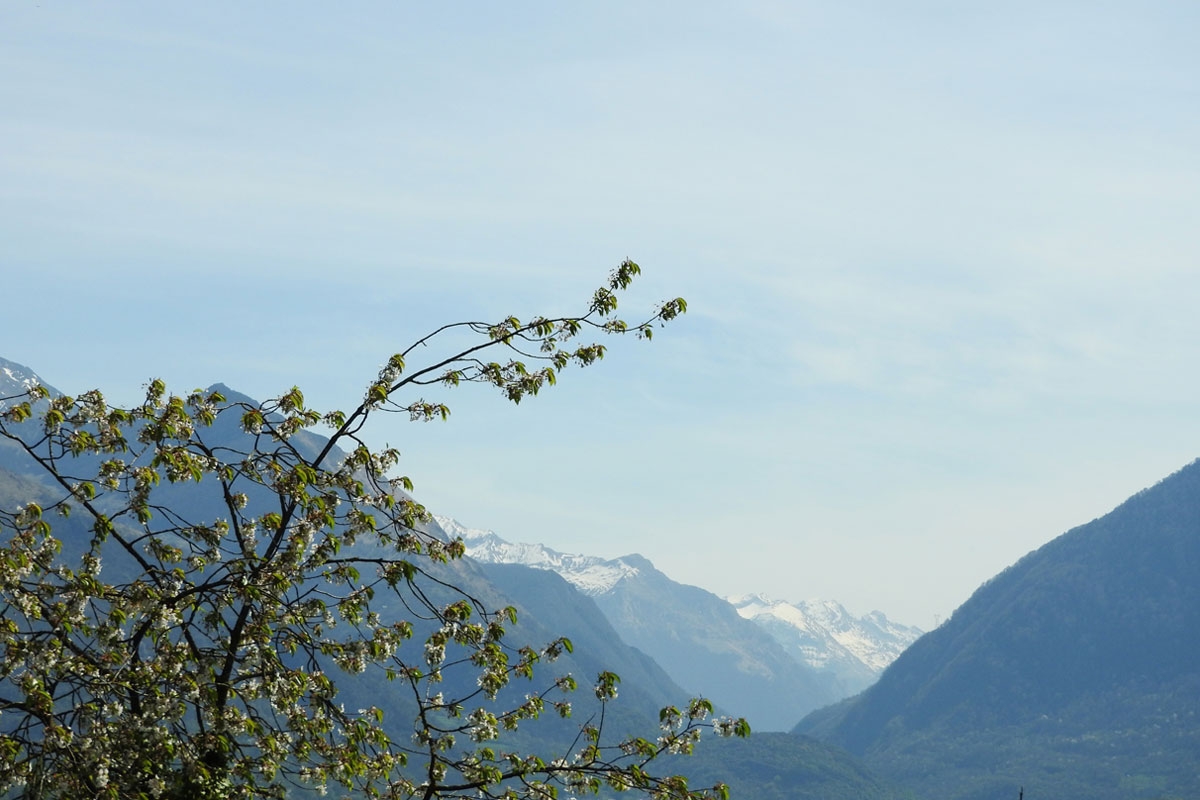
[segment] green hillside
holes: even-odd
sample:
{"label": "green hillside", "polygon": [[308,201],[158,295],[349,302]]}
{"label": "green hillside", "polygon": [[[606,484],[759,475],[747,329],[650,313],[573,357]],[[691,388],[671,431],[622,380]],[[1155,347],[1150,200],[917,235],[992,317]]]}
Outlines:
{"label": "green hillside", "polygon": [[807,737],[778,733],[754,734],[746,740],[709,740],[704,743],[701,757],[674,761],[670,766],[688,775],[693,785],[709,785],[718,780],[725,780],[730,788],[731,800],[915,800],[916,795],[879,776],[865,767],[861,761],[843,750]]}

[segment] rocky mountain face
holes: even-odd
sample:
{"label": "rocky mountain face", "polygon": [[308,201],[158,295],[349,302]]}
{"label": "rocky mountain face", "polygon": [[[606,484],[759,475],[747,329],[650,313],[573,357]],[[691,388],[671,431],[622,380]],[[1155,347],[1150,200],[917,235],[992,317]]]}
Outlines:
{"label": "rocky mountain face", "polygon": [[740,615],[760,625],[797,659],[830,676],[842,697],[856,694],[874,683],[885,668],[924,633],[920,629],[891,621],[879,610],[857,618],[836,601],[812,599],[793,604],[756,594],[728,599]]}
{"label": "rocky mountain face", "polygon": [[520,564],[557,573],[594,601],[626,641],[649,654],[689,691],[701,692],[752,722],[759,729],[776,730],[790,725],[789,718],[863,689],[920,631],[891,623],[879,612],[857,620],[838,604],[814,601],[804,608],[753,596],[732,604],[707,591],[674,582],[639,554],[612,559],[562,553],[540,544],[510,543],[490,531],[467,528],[449,517],[436,517],[448,536],[462,537],[471,558],[487,563]]}
{"label": "rocky mountain face", "polygon": [[930,797],[983,798],[1016,796],[1021,785],[1030,797],[1122,799],[1200,797],[1200,544],[1200,465],[1199,461],[1133,497],[1106,516],[1072,530],[1030,554],[982,586],[946,623],[917,641],[862,695],[811,715],[796,728],[864,756],[868,764]]}

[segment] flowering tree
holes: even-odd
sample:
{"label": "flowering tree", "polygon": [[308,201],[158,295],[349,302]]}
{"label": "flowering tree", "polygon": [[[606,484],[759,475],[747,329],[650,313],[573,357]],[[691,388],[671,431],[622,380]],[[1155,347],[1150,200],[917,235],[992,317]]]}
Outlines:
{"label": "flowering tree", "polygon": [[[390,358],[352,412],[308,409],[298,388],[261,405],[203,391],[175,397],[156,379],[136,408],[113,408],[97,390],[69,398],[35,387],[0,404],[0,443],[22,454],[44,477],[36,484],[17,484],[30,495],[0,511],[0,795],[38,797],[258,798],[327,790],[390,798],[526,798],[630,790],[666,798],[698,798],[725,794],[723,785],[696,792],[680,777],[653,776],[647,764],[663,752],[689,752],[705,727],[723,735],[747,735],[745,720],[713,719],[706,700],[663,710],[655,738],[618,737],[605,731],[604,708],[616,695],[618,676],[601,672],[592,688],[601,710],[577,727],[575,741],[540,756],[504,746],[506,734],[544,712],[569,717],[575,678],[534,669],[572,649],[566,637],[536,647],[510,645],[515,610],[488,608],[455,578],[464,544],[437,536],[405,477],[391,477],[399,454],[371,449],[359,435],[372,415],[398,411],[417,421],[446,418],[447,406],[414,396],[425,385],[490,384],[515,403],[553,383],[559,370],[600,360],[604,346],[577,341],[587,331],[649,339],[654,328],[686,311],[682,298],[663,303],[646,321],[630,325],[616,317],[617,297],[640,269],[626,260],[579,316],[446,325]],[[339,683],[389,680],[406,718],[394,719],[379,705],[347,710],[339,696]],[[320,425],[333,431],[326,439],[308,431]],[[511,691],[515,679],[533,690]],[[447,339],[461,343],[438,354]]]}

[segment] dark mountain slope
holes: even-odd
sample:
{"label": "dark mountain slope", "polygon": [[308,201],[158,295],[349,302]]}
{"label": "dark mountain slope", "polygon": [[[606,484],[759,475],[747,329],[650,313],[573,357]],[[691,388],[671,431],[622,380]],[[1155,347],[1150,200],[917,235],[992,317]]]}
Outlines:
{"label": "dark mountain slope", "polygon": [[575,657],[586,664],[588,671],[578,675],[580,681],[590,681],[602,670],[616,672],[629,690],[620,695],[645,711],[655,713],[664,705],[684,703],[689,697],[654,660],[637,649],[626,645],[592,600],[578,592],[560,576],[554,573],[521,565],[501,564],[479,564],[481,571],[518,609],[520,621],[531,617],[551,637],[565,634],[572,640]]}
{"label": "dark mountain slope", "polygon": [[1200,496],[1200,463],[1194,463],[1099,519],[1062,535],[983,585],[943,626],[912,645],[865,694],[808,716],[796,729],[846,747],[886,773],[903,779],[932,796],[971,797],[1035,786],[1039,796],[1113,798],[1200,796]]}
{"label": "dark mountain slope", "polygon": [[639,555],[628,555],[620,560],[636,568],[637,574],[621,580],[612,590],[594,596],[596,603],[628,643],[649,654],[689,692],[705,696],[739,716],[745,716],[757,730],[784,731],[807,712],[837,698],[835,680],[792,658],[772,636],[755,623],[741,617],[730,603],[702,588],[676,583]]}
{"label": "dark mountain slope", "polygon": [[691,693],[704,695],[722,707],[747,718],[755,730],[787,731],[806,713],[842,697],[837,673],[818,669],[790,653],[780,641],[758,622],[743,617],[731,603],[705,590],[673,581],[642,555],[632,554],[613,559],[559,552],[540,544],[510,543],[490,531],[470,529],[447,517],[437,518],[447,533],[464,538],[469,555],[482,562],[495,564],[518,563],[558,573],[593,600],[623,639],[650,656]]}
{"label": "dark mountain slope", "polygon": [[668,766],[687,775],[692,786],[709,786],[720,780],[728,783],[732,800],[913,800],[916,796],[865,768],[859,760],[842,750],[807,737],[776,733],[754,734],[749,740],[723,739],[704,741],[696,756],[673,760]]}

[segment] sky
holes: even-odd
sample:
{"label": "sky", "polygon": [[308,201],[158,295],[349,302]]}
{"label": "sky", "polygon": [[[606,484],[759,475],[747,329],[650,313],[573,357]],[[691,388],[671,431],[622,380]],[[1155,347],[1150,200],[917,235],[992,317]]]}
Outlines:
{"label": "sky", "polygon": [[616,263],[630,257],[644,268],[620,307],[630,320],[679,295],[689,310],[647,342],[612,340],[603,364],[563,374],[557,387],[517,406],[477,386],[429,396],[451,405],[449,423],[376,420],[367,437],[402,451],[401,469],[429,509],[510,539],[608,557],[639,551],[674,579],[725,595],[759,592],[781,599],[827,598],[928,629],[947,617],[981,582],[1064,531],[1095,518],[1199,456],[1197,343],[1200,339],[1200,6],[1186,2],[693,2],[244,4],[37,2],[4,3],[0,19],[0,352],[69,394],[95,387],[128,404],[154,376],[181,392],[220,381],[261,400],[298,385],[317,409],[352,408],[387,357],[446,322],[579,313]]}

